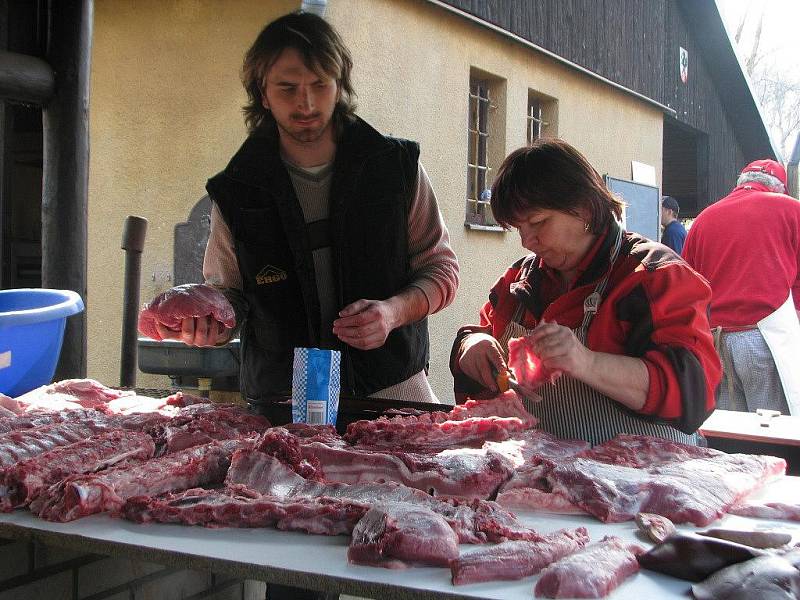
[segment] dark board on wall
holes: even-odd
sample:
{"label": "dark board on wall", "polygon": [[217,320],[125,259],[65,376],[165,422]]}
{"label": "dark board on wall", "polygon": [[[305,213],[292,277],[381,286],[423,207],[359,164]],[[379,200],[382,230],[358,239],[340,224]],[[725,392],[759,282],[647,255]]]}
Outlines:
{"label": "dark board on wall", "polygon": [[660,195],[659,188],[631,181],[619,179],[605,175],[604,180],[609,190],[622,198],[626,205],[625,214],[625,230],[638,233],[652,240],[659,241],[660,237]]}

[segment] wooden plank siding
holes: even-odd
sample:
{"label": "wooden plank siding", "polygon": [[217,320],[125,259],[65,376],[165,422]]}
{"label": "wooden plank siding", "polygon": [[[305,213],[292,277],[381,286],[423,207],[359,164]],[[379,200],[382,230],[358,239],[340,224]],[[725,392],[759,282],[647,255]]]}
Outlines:
{"label": "wooden plank siding", "polygon": [[[692,216],[709,204],[724,196],[732,189],[737,174],[747,161],[764,156],[747,157],[736,135],[735,117],[725,109],[702,48],[695,36],[701,34],[703,27],[691,24],[680,0],[442,0],[447,4],[506,30],[589,70],[675,110],[677,122],[695,130],[695,134],[706,147],[707,160],[698,162],[700,185],[694,206],[683,211],[681,215]],[[686,48],[689,56],[689,76],[687,85],[681,82],[679,74],[679,47]],[[678,160],[676,156],[665,156],[665,160]]]}

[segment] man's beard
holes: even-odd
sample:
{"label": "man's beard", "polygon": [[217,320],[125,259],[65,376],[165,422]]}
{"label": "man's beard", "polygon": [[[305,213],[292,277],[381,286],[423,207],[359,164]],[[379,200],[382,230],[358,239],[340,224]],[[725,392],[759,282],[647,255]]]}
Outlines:
{"label": "man's beard", "polygon": [[332,118],[319,127],[311,128],[299,128],[291,129],[285,126],[276,120],[277,125],[281,132],[285,134],[295,141],[301,143],[310,143],[319,140],[323,135],[332,122]]}

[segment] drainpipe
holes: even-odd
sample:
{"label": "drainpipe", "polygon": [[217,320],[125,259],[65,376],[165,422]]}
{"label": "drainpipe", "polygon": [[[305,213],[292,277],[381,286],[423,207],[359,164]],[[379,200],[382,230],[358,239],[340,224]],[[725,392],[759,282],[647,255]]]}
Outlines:
{"label": "drainpipe", "polygon": [[321,17],[324,17],[327,6],[327,0],[303,0],[301,6],[301,11],[315,14]]}

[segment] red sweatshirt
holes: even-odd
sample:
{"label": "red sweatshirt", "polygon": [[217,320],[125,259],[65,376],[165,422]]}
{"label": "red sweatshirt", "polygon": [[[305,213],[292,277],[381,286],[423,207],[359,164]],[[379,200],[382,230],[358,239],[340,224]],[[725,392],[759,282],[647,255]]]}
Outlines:
{"label": "red sweatshirt", "polygon": [[782,305],[792,289],[795,307],[800,308],[800,202],[787,195],[769,192],[765,186],[753,182],[737,187],[726,197],[705,209],[696,219],[690,229],[683,252],[686,261],[709,280],[713,292],[711,306],[711,325],[734,329],[754,325]]}
{"label": "red sweatshirt", "polygon": [[[648,368],[650,386],[642,414],[655,416],[685,432],[694,432],[715,407],[715,391],[721,377],[721,366],[714,347],[707,314],[711,293],[708,283],[667,247],[632,233],[625,233],[622,250],[613,268],[606,294],[588,330],[587,345],[590,350],[642,358]],[[491,289],[489,300],[480,311],[480,325],[463,327],[458,332],[451,356],[451,370],[454,374],[456,399],[482,392],[479,384],[461,373],[457,365],[462,339],[468,334],[478,332],[488,333],[497,338],[501,336],[520,302],[526,306],[523,326],[531,328],[543,319],[576,329],[582,321],[584,301],[608,269],[610,236],[606,237],[591,250],[586,270],[580,275],[572,289],[551,301],[547,269],[535,255],[530,255],[511,266]]]}

